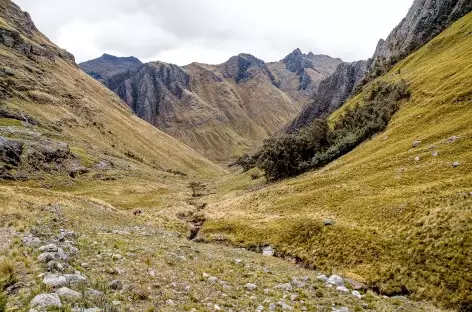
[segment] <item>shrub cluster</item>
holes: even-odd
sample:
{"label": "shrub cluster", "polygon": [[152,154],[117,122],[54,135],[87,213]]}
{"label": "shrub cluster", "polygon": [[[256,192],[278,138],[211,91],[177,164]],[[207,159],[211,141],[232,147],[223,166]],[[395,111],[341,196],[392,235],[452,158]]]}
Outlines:
{"label": "shrub cluster", "polygon": [[348,108],[335,124],[333,128],[330,128],[326,119],[316,119],[308,126],[301,129],[296,133],[286,135],[266,140],[261,150],[253,156],[245,155],[235,163],[242,166],[245,171],[256,166],[263,169],[268,180],[277,180],[297,175],[311,169],[321,167],[352,150],[359,144],[385,129],[393,115],[398,109],[401,100],[409,98],[410,94],[406,80],[401,80],[395,83],[378,82],[374,84],[364,98],[363,104]]}

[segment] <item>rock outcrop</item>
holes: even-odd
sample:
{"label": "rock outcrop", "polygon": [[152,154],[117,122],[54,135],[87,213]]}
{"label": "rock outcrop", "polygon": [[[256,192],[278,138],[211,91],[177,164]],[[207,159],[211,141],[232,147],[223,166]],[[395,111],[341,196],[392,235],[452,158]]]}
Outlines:
{"label": "rock outcrop", "polygon": [[375,52],[370,62],[367,81],[381,75],[389,70],[395,64],[425,44],[461,17],[472,11],[472,2],[469,0],[415,0],[407,15],[401,22],[390,34],[386,40],[381,39],[378,44]]}
{"label": "rock outcrop", "polygon": [[317,92],[312,103],[306,106],[299,115],[288,127],[288,132],[293,132],[309,124],[315,119],[329,114],[341,106],[352,94],[366,73],[367,67],[367,61],[357,61],[359,62],[347,63],[341,63],[333,74],[321,82]]}

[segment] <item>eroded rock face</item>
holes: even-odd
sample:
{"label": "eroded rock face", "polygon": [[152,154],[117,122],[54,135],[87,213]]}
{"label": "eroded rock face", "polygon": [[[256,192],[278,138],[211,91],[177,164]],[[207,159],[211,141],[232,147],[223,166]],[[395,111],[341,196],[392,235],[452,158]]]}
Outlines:
{"label": "eroded rock face", "polygon": [[310,124],[314,119],[322,117],[334,111],[344,104],[345,101],[351,97],[355,89],[359,84],[366,72],[367,68],[367,61],[357,61],[359,62],[347,63],[341,63],[337,68],[334,74],[322,81],[319,86],[317,94],[316,94],[312,103],[304,108],[300,114],[289,127],[288,132],[292,132]]}
{"label": "eroded rock face", "polygon": [[[155,62],[145,64],[133,73],[128,73],[129,77],[124,76],[125,79],[120,82],[114,80],[115,90],[112,85],[110,86],[135,112],[139,117],[149,122],[153,123],[154,119],[159,115],[161,110],[170,109],[173,103],[181,99],[185,90],[190,91],[190,77],[182,68],[176,65],[159,62]],[[120,79],[117,76],[113,79]]]}
{"label": "eroded rock face", "polygon": [[369,77],[374,78],[386,72],[396,63],[431,40],[454,22],[472,11],[472,1],[468,0],[415,0],[407,15],[395,29],[389,35],[386,40],[380,40],[371,61],[369,68]]}

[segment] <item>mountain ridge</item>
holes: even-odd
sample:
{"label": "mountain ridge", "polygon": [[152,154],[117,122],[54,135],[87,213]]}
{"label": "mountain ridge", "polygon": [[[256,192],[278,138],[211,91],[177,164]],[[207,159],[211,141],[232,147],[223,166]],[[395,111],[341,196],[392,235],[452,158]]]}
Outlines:
{"label": "mountain ridge", "polygon": [[[213,160],[226,162],[258,147],[262,141],[277,132],[295,116],[317,87],[320,80],[334,70],[335,66],[342,61],[324,55],[316,56],[312,53],[304,54],[296,50],[284,60],[274,63],[267,63],[247,53],[242,53],[232,57],[222,64],[214,65],[194,63],[184,66],[179,66],[162,62],[143,64],[133,69],[127,69],[109,74],[102,82],[120,96],[139,116]],[[287,69],[288,59],[297,62],[304,61],[303,67],[294,72]],[[94,61],[82,67],[85,71],[94,76]],[[153,64],[160,64],[160,70],[152,69]]]}

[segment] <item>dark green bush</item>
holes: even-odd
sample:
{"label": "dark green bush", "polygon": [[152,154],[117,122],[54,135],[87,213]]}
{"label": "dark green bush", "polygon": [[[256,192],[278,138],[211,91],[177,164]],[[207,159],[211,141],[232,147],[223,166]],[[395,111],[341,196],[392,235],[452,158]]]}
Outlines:
{"label": "dark green bush", "polygon": [[276,180],[297,175],[311,169],[322,166],[351,151],[359,144],[385,129],[393,115],[398,110],[400,101],[409,97],[410,95],[406,81],[402,80],[391,85],[384,82],[378,82],[372,86],[369,92],[365,97],[362,105],[357,105],[346,110],[331,130],[325,119],[317,119],[310,125],[301,129],[296,133],[266,140],[260,152],[253,156],[245,155],[236,162],[246,170],[257,166],[263,169],[268,180]]}

